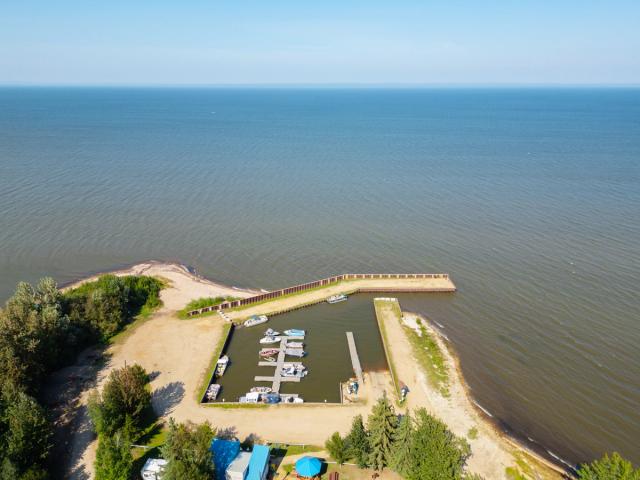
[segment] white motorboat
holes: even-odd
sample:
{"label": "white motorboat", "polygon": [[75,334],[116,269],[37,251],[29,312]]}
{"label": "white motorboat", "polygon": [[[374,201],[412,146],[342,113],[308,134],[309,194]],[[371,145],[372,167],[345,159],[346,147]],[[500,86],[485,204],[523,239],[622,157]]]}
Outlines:
{"label": "white motorboat", "polygon": [[300,358],[305,356],[307,354],[306,353],[303,349],[299,348],[286,348],[285,350],[285,354],[289,356],[298,357]]}
{"label": "white motorboat", "polygon": [[269,387],[263,386],[259,386],[257,387],[253,387],[250,389],[250,393],[264,393],[264,394],[273,392],[271,391],[273,390]]}
{"label": "white motorboat", "polygon": [[259,340],[259,343],[264,344],[272,344],[280,342],[279,338],[272,336],[267,336]]}
{"label": "white motorboat", "polygon": [[348,299],[347,295],[343,294],[337,294],[339,295],[334,295],[327,298],[327,303],[332,304],[338,303],[344,301]]}
{"label": "white motorboat", "polygon": [[216,366],[215,375],[218,377],[222,377],[226,370],[228,366],[229,362],[229,358],[227,355],[223,355],[217,362]]}
{"label": "white motorboat", "polygon": [[253,315],[242,324],[246,327],[250,327],[265,323],[268,321],[268,317],[265,315]]}
{"label": "white motorboat", "polygon": [[297,329],[289,329],[284,331],[284,334],[287,336],[304,337],[305,335],[305,330]]}
{"label": "white motorboat", "polygon": [[274,330],[270,328],[266,330],[264,334],[265,337],[272,337],[279,336],[280,334],[280,332]]}
{"label": "white motorboat", "polygon": [[304,347],[304,343],[302,342],[287,342],[286,347],[287,348],[302,348]]}
{"label": "white motorboat", "polygon": [[210,384],[205,394],[206,400],[211,401],[215,400],[218,395],[221,388],[221,386],[217,384]]}

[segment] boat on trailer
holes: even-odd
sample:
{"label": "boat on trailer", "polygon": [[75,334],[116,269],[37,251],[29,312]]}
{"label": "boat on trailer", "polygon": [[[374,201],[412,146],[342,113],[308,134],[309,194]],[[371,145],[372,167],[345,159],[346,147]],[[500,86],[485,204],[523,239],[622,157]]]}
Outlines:
{"label": "boat on trailer", "polygon": [[348,300],[348,296],[345,294],[336,294],[338,295],[334,295],[327,298],[327,303],[332,304],[338,303],[344,301]]}
{"label": "boat on trailer", "polygon": [[268,321],[268,317],[265,315],[253,315],[247,320],[242,324],[246,327],[250,327],[265,323]]}
{"label": "boat on trailer", "polygon": [[289,329],[284,331],[284,334],[287,336],[304,337],[306,332],[304,331],[306,330],[296,329]]}
{"label": "boat on trailer", "polygon": [[226,370],[228,366],[229,362],[229,358],[227,355],[223,355],[217,362],[216,366],[215,375],[218,377],[222,377]]}
{"label": "boat on trailer", "polygon": [[277,343],[280,341],[277,337],[271,336],[267,336],[260,339],[259,343],[264,344],[272,344]]}

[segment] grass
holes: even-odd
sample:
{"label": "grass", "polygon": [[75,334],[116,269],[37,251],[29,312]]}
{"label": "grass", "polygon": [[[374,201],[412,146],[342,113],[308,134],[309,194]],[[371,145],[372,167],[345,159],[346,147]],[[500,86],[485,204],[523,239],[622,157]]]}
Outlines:
{"label": "grass", "polygon": [[146,448],[133,447],[132,454],[134,461],[133,474],[135,475],[131,478],[138,478],[138,474],[148,458],[161,458],[160,447],[165,443],[168,430],[163,424],[158,422],[148,427],[134,443],[137,445],[143,446]]}
{"label": "grass", "polygon": [[374,307],[376,312],[376,316],[383,341],[383,345],[386,357],[391,371],[395,389],[398,401],[400,401],[400,388],[398,384],[398,377],[391,350],[388,346],[389,344],[383,312],[387,309],[391,309],[393,314],[397,317],[398,321],[400,322],[402,316],[398,301],[392,302],[381,300],[374,300]]}
{"label": "grass", "polygon": [[473,426],[475,427],[470,428],[467,434],[467,437],[472,440],[474,440],[478,438],[478,431],[477,427]]}
{"label": "grass", "polygon": [[305,454],[322,451],[325,449],[321,446],[311,445],[295,445],[278,443],[274,443],[270,445],[272,450],[272,454],[277,457],[284,457]]}
{"label": "grass", "polygon": [[223,330],[217,345],[216,346],[213,351],[209,366],[207,370],[201,379],[200,384],[196,392],[197,397],[195,401],[199,402],[201,401],[209,385],[209,383],[215,371],[217,362],[221,354],[224,347],[232,326],[232,324],[225,322],[223,325]]}
{"label": "grass", "polygon": [[443,396],[447,397],[450,395],[448,387],[449,383],[449,377],[444,355],[435,339],[422,324],[419,324],[420,335],[413,329],[409,327],[404,327],[416,358],[424,369],[431,384],[440,391]]}
{"label": "grass", "polygon": [[[194,318],[198,318],[202,316],[207,316],[204,314],[189,316],[186,314],[189,312],[204,307],[218,305],[224,302],[230,301],[234,301],[239,299],[239,297],[227,296],[219,296],[217,297],[202,297],[191,301],[182,309],[178,313],[178,317],[181,319]],[[217,310],[212,312],[206,312],[204,313],[212,314],[217,313]]]}
{"label": "grass", "polygon": [[[214,403],[207,403],[202,405],[210,408],[231,409],[251,409],[268,408],[269,405],[260,403],[258,404],[247,403],[227,402],[218,402]],[[200,401],[202,397],[197,400]]]}

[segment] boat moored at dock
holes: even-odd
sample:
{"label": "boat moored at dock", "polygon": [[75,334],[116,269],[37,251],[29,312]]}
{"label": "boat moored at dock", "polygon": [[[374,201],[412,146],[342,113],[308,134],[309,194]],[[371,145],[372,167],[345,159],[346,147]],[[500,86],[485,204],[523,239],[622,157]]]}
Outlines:
{"label": "boat moored at dock", "polygon": [[262,357],[271,357],[277,355],[280,351],[279,349],[275,348],[264,348],[260,350],[259,355]]}
{"label": "boat moored at dock", "polygon": [[338,303],[344,301],[348,300],[348,296],[345,294],[336,294],[338,295],[333,295],[327,298],[327,303],[332,304]]}
{"label": "boat moored at dock", "polygon": [[272,344],[277,343],[281,340],[277,337],[271,336],[266,336],[261,339],[260,339],[259,343],[264,344]]}
{"label": "boat moored at dock", "polygon": [[205,394],[205,397],[207,401],[212,401],[216,399],[218,395],[221,388],[221,386],[217,384],[210,384]]}
{"label": "boat moored at dock", "polygon": [[265,323],[268,321],[268,317],[265,315],[253,315],[242,324],[246,327],[250,327]]}
{"label": "boat moored at dock", "polygon": [[300,358],[305,356],[306,352],[301,348],[286,348],[285,350],[285,354],[289,356],[298,357]]}
{"label": "boat moored at dock", "polygon": [[302,342],[297,342],[293,341],[295,342],[287,342],[286,344],[286,348],[302,348],[304,347],[304,343]]}
{"label": "boat moored at dock", "polygon": [[215,376],[218,377],[222,377],[226,370],[228,366],[229,362],[229,358],[226,354],[218,360],[216,365]]}
{"label": "boat moored at dock", "polygon": [[284,331],[285,336],[300,337],[304,337],[306,333],[305,330],[297,329],[289,329]]}
{"label": "boat moored at dock", "polygon": [[275,337],[280,335],[280,332],[277,331],[270,328],[266,330],[264,334],[265,337]]}

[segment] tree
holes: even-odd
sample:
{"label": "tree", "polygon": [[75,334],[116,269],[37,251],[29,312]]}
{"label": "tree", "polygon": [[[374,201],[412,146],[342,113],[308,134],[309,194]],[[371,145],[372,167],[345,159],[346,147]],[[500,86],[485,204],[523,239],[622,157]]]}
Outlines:
{"label": "tree", "polygon": [[616,451],[610,456],[606,453],[603,458],[594,461],[589,464],[584,464],[579,467],[578,472],[578,478],[582,480],[640,480],[640,469],[635,469],[633,465],[622,457]]}
{"label": "tree", "polygon": [[368,420],[369,442],[370,446],[369,465],[376,470],[381,470],[390,464],[393,438],[397,423],[397,417],[394,411],[393,407],[384,395],[376,404]]}
{"label": "tree", "polygon": [[131,454],[130,443],[129,439],[123,431],[119,430],[112,435],[100,435],[95,462],[95,476],[96,480],[129,480],[133,469],[133,458]]}
{"label": "tree", "polygon": [[351,429],[346,438],[346,442],[348,450],[348,456],[353,459],[360,468],[365,468],[368,466],[370,450],[369,440],[367,432],[364,425],[362,415],[358,415],[353,419]]}
{"label": "tree", "polygon": [[2,396],[2,403],[4,407],[1,413],[0,423],[3,425],[1,430],[4,431],[1,456],[10,462],[18,472],[23,473],[28,471],[36,464],[41,464],[46,461],[51,447],[51,439],[52,431],[43,409],[33,398],[18,389],[5,386]]}
{"label": "tree", "polygon": [[168,461],[162,480],[180,480],[184,479],[197,480],[210,480],[214,474],[214,466],[211,452],[209,448],[215,432],[208,422],[196,425],[189,422],[184,424],[176,424],[173,419],[170,419],[168,432],[166,441],[161,450],[163,457]]}
{"label": "tree", "polygon": [[470,452],[470,448],[465,440],[457,437],[447,429],[445,424],[427,413],[425,409],[418,409],[416,414],[412,445],[411,465],[406,476],[409,480],[420,480],[461,479],[463,474],[463,467]]}
{"label": "tree", "polygon": [[141,425],[144,415],[151,405],[151,395],[147,385],[149,376],[141,366],[136,364],[127,366],[112,371],[104,387],[101,396],[95,391],[89,399],[89,413],[98,434],[110,435],[123,428],[127,428],[127,435],[133,436]]}
{"label": "tree", "polygon": [[391,467],[402,476],[406,476],[411,466],[413,451],[413,428],[412,421],[409,411],[407,414],[401,417],[393,438],[393,445],[391,461]]}
{"label": "tree", "polygon": [[332,436],[325,442],[325,446],[331,457],[341,466],[348,458],[347,446],[344,439],[340,435],[338,432],[334,432]]}

